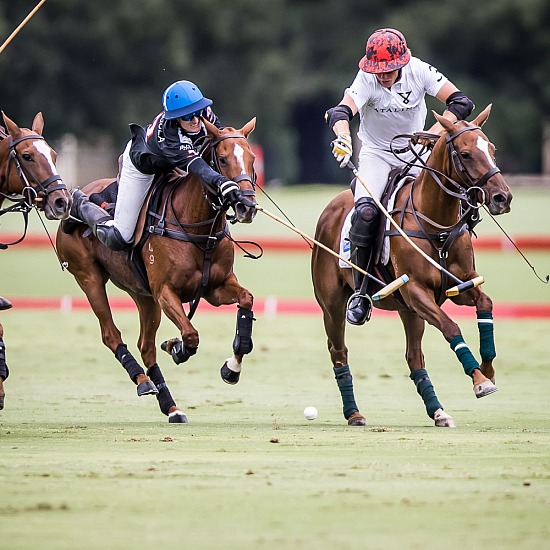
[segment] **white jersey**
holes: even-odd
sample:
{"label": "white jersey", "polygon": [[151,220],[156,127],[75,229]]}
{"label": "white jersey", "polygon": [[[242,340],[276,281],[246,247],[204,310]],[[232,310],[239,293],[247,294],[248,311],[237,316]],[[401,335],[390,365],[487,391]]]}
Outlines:
{"label": "white jersey", "polygon": [[[391,139],[400,134],[411,134],[424,129],[427,111],[425,100],[426,93],[435,97],[443,85],[447,82],[447,78],[434,67],[412,56],[410,62],[402,68],[400,79],[389,89],[380,85],[375,75],[359,70],[352,84],[345,92],[352,98],[359,110],[360,124],[358,135],[365,149],[389,151]],[[399,149],[407,146],[407,140],[401,139],[393,142],[394,149]]]}

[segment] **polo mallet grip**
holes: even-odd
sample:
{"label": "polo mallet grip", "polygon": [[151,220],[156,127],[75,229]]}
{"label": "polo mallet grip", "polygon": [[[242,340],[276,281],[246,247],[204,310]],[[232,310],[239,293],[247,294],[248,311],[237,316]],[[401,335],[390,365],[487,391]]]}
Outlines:
{"label": "polo mallet grip", "polygon": [[472,279],[455,286],[445,291],[447,297],[455,296],[470,289],[475,288],[484,283],[485,281],[483,276],[479,276]]}

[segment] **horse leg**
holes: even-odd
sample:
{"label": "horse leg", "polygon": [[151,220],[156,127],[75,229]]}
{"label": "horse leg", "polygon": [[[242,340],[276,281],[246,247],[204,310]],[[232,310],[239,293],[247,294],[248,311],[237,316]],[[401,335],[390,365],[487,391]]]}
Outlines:
{"label": "horse leg", "polygon": [[481,371],[494,385],[495,381],[495,372],[493,366],[493,361],[496,356],[496,351],[494,337],[494,328],[492,310],[493,312],[493,304],[491,299],[482,291],[476,303],[476,310],[478,329],[479,333],[481,362]]}
{"label": "horse leg", "polygon": [[140,332],[138,340],[138,346],[142,359],[143,364],[147,367],[147,374],[155,385],[158,391],[157,398],[161,412],[167,416],[170,423],[187,423],[187,417],[177,406],[172,396],[164,378],[161,370],[156,361],[156,351],[155,338],[161,319],[161,309],[151,296],[136,295],[132,295],[138,309],[140,324]]}
{"label": "horse leg", "polygon": [[426,370],[424,357],[421,346],[423,336],[425,327],[425,322],[411,310],[399,312],[405,332],[406,338],[406,358],[410,371],[410,378],[415,384],[418,393],[421,397],[424,403],[428,416],[434,420],[437,427],[455,427],[454,421],[450,415],[445,412],[436,395],[435,390]]}
{"label": "horse leg", "polygon": [[3,340],[4,330],[2,325],[0,323],[0,409],[1,411],[4,407],[5,391],[3,382],[8,378],[9,374],[9,369],[6,362],[5,351],[5,345]]}
{"label": "horse leg", "polygon": [[199,337],[198,333],[189,320],[183,308],[181,300],[172,288],[165,283],[156,294],[157,300],[162,310],[178,329],[181,335],[181,339],[175,338],[166,341],[161,344],[161,349],[171,355],[174,362],[178,364],[185,362],[193,355],[196,354],[199,343]]}
{"label": "horse leg", "polygon": [[322,297],[319,291],[321,280],[319,285],[315,285],[315,295],[323,311],[323,320],[327,341],[327,345],[333,367],[333,371],[342,400],[343,414],[347,421],[349,426],[366,426],[367,422],[364,416],[360,413],[354,396],[353,377],[348,361],[348,349],[345,343],[345,335],[346,323],[345,316],[347,297],[342,289],[340,291],[324,292]]}
{"label": "horse leg", "polygon": [[238,304],[235,336],[233,342],[233,355],[226,359],[220,370],[220,375],[223,381],[228,384],[233,385],[237,384],[240,378],[243,357],[253,350],[252,332],[253,324],[255,320],[252,308],[254,299],[252,294],[238,283],[236,276],[232,273],[222,286],[218,287],[208,294],[207,298],[208,302],[215,306],[226,305],[237,303]]}
{"label": "horse leg", "polygon": [[474,392],[477,398],[483,397],[498,390],[498,389],[482,372],[480,366],[465,341],[458,326],[435,302],[432,294],[425,291],[421,285],[409,283],[407,290],[410,306],[419,316],[440,330],[459,360],[463,368],[466,375],[470,376],[473,382]]}
{"label": "horse leg", "polygon": [[140,366],[124,344],[120,332],[114,323],[105,288],[105,284],[100,274],[92,272],[83,273],[73,273],[79,285],[85,293],[94,313],[99,320],[101,332],[102,342],[114,353],[115,357],[121,364],[137,387],[137,395],[140,396],[159,393],[154,384],[145,373],[144,369]]}

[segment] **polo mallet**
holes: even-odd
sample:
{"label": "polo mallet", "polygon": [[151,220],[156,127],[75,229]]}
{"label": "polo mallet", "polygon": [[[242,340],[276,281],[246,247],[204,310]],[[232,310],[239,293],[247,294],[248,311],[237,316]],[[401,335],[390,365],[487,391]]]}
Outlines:
{"label": "polo mallet", "polygon": [[451,288],[447,289],[445,293],[447,297],[455,296],[470,289],[475,288],[485,282],[483,277],[479,276],[465,282],[455,276],[443,267],[415,244],[394,220],[378,199],[374,197],[372,193],[360,176],[358,171],[350,160],[346,166],[351,169],[356,178],[362,185],[384,215],[403,238],[434,267],[458,283],[457,285]]}
{"label": "polo mallet", "polygon": [[20,24],[5,41],[0,48],[0,54],[7,46],[19,32],[34,15],[38,10],[45,2],[47,0],[40,0],[38,4],[31,11]]}
{"label": "polo mallet", "polygon": [[[374,276],[353,263],[307,234],[286,222],[282,219],[261,207],[260,205],[256,204],[256,209],[298,234],[308,241],[316,245],[342,261],[377,283],[381,285],[385,284],[384,282]],[[375,301],[383,299],[395,291],[408,282],[409,278],[405,273],[398,278],[387,285],[370,298]]]}

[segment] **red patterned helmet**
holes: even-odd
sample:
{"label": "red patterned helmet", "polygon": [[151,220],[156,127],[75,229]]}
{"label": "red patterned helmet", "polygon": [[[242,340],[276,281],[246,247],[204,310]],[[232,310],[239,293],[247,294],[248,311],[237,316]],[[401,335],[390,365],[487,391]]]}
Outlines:
{"label": "red patterned helmet", "polygon": [[359,61],[359,68],[364,71],[370,73],[379,73],[388,72],[400,69],[409,62],[411,55],[406,43],[405,38],[402,33],[397,30],[388,28],[375,31],[369,38],[366,45],[366,55]]}

